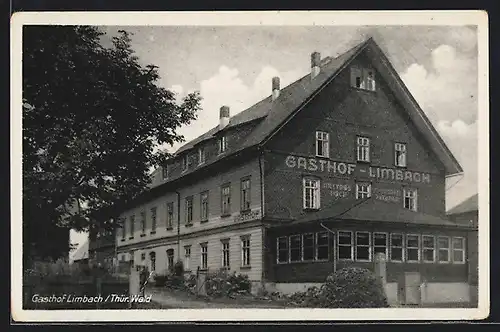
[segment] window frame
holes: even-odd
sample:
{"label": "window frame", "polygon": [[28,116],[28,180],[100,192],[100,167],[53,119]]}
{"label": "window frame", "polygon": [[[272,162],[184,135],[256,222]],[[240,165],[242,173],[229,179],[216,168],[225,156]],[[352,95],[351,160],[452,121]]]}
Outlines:
{"label": "window frame", "polygon": [[[403,187],[403,208],[407,209],[411,211],[416,212],[418,211],[418,189],[416,188],[407,187]],[[410,208],[406,206],[406,201],[407,197],[408,199],[412,199],[414,200],[413,204],[413,208]],[[413,192],[414,196],[408,196],[407,193],[410,193]]]}
{"label": "window frame", "polygon": [[[421,261],[421,238],[420,234],[406,234],[405,237],[405,244],[404,242],[405,248],[405,261],[408,263],[420,263]],[[417,239],[417,247],[410,247],[408,244],[408,238],[411,237],[416,237]],[[411,260],[409,259],[408,250],[414,250],[416,249],[417,251],[417,260]]]}
{"label": "window frame", "polygon": [[[394,163],[395,167],[399,167],[403,168],[407,167],[407,144],[405,143],[398,142],[394,142]],[[403,157],[404,163],[402,164],[401,165],[398,159],[398,152],[405,156]],[[399,148],[403,147],[403,149],[402,150]]]}
{"label": "window frame", "polygon": [[[316,232],[315,235],[315,261],[328,261],[330,258],[330,232],[326,231],[321,231],[323,232]],[[319,258],[319,248],[321,247],[326,247],[327,257],[325,258]],[[326,234],[326,245],[320,245],[319,242],[320,234]]]}
{"label": "window frame", "polygon": [[221,135],[218,140],[218,153],[219,155],[225,153],[227,150],[227,140],[226,135]]}
{"label": "window frame", "polygon": [[[405,262],[405,237],[403,233],[390,233],[389,236],[389,247],[390,259],[389,257],[390,262],[401,263]],[[400,250],[401,254],[401,260],[395,260],[393,257],[393,249],[397,249]],[[394,246],[393,243],[393,236],[400,236],[401,240],[401,246]]]}
{"label": "window frame", "polygon": [[[372,183],[370,182],[364,182],[360,181],[362,182],[356,182],[355,187],[355,195],[356,199],[367,199],[371,197],[372,191]],[[363,186],[367,187],[367,191],[360,191],[359,189],[360,185],[362,188]],[[362,195],[368,195],[365,197],[359,197],[361,192]]]}
{"label": "window frame", "polygon": [[[356,230],[354,239],[355,251],[354,257],[356,262],[370,262],[373,260],[372,249],[372,233],[368,231],[357,231]],[[368,248],[368,259],[359,259],[358,256],[358,247]],[[368,245],[359,245],[358,242],[358,234],[362,234],[360,233],[368,234]]]}
{"label": "window frame", "polygon": [[199,148],[198,146],[198,165],[202,165],[204,164],[206,160],[205,147],[200,146]]}
{"label": "window frame", "polygon": [[[350,67],[351,83],[351,87],[361,90],[375,92],[377,86],[375,77],[376,77],[375,73],[375,69],[370,66],[366,67],[362,66],[354,65]],[[359,80],[359,87],[358,84],[358,78]]]}
{"label": "window frame", "polygon": [[[384,256],[385,254],[385,260],[389,262],[389,249],[390,239],[389,233],[385,232],[373,232],[372,235],[372,240],[373,250],[372,257],[374,260],[377,254],[376,248],[385,247]],[[384,235],[385,237],[385,244],[384,246],[378,245],[376,243],[376,235]]]}
{"label": "window frame", "polygon": [[[436,237],[433,235],[426,234],[422,234],[422,242],[421,240],[422,248],[422,262],[427,263],[435,263],[436,261],[436,254],[437,244]],[[427,260],[426,257],[426,251],[430,251],[428,250],[432,250],[433,254],[433,259],[431,260]],[[425,241],[426,238],[432,238],[433,247],[430,247],[426,246]]]}
{"label": "window frame", "polygon": [[191,250],[192,246],[190,245],[185,245],[184,248],[184,267],[186,271],[190,271],[191,269]]}
{"label": "window frame", "polygon": [[[242,212],[251,210],[251,178],[252,177],[249,176],[242,178],[240,180],[240,211]],[[248,183],[248,188],[244,188],[244,183]],[[244,201],[245,197],[247,198],[247,201]],[[245,205],[245,203],[248,203],[248,206]]]}
{"label": "window frame", "polygon": [[[465,264],[466,262],[466,241],[465,237],[458,236],[455,236],[451,237],[451,259],[454,265],[455,264]],[[454,243],[455,239],[461,240],[462,245],[462,249],[455,249]],[[462,255],[462,260],[460,261],[455,261],[455,253],[456,251],[460,251]]]}
{"label": "window frame", "polygon": [[167,230],[171,230],[173,229],[174,217],[174,203],[172,202],[166,202],[166,228]]}
{"label": "window frame", "polygon": [[[231,215],[231,183],[228,183],[221,185],[221,216],[227,216]],[[227,196],[224,192],[224,188],[228,190]],[[227,204],[227,210],[225,209],[224,208],[226,202]],[[225,199],[225,198],[228,198],[227,203]]]}
{"label": "window frame", "polygon": [[208,190],[200,193],[200,222],[207,222],[209,218],[209,192]]}
{"label": "window frame", "polygon": [[[340,261],[354,261],[355,256],[354,253],[354,248],[355,244],[353,231],[338,230],[337,235],[337,259]],[[350,248],[350,258],[340,258],[340,247],[346,247],[349,246]],[[349,233],[350,235],[350,245],[342,244],[340,243],[340,239],[341,233]]]}
{"label": "window frame", "polygon": [[[311,262],[315,260],[316,254],[316,244],[315,233],[313,232],[309,232],[311,233],[302,233],[301,236],[302,236],[301,243],[302,251],[301,253],[302,261],[307,262]],[[312,248],[312,255],[310,259],[306,259],[304,254],[305,252],[306,247],[305,244],[305,237],[307,236],[312,236],[312,247],[310,246],[307,248]]]}
{"label": "window frame", "polygon": [[156,253],[155,251],[151,251],[149,254],[150,263],[151,267],[151,272],[157,271],[156,270]]}
{"label": "window frame", "polygon": [[[302,251],[303,251],[302,234],[294,234],[289,236],[289,262],[292,263],[297,263],[302,261],[303,260]],[[292,260],[292,249],[296,250],[298,250],[299,256],[297,260]],[[299,243],[298,247],[294,247],[292,248],[292,238],[297,238],[299,239]]]}
{"label": "window frame", "polygon": [[189,167],[189,165],[188,154],[184,154],[186,155],[182,156],[182,160],[181,163],[182,163],[181,168],[181,173],[183,173],[187,171]]}
{"label": "window frame", "polygon": [[[329,151],[330,145],[329,136],[330,138],[329,132],[323,131],[316,131],[316,143],[315,147],[316,149],[315,154],[316,152],[316,157],[327,158],[329,158]],[[320,154],[319,151],[320,145],[322,150],[323,154]]]}
{"label": "window frame", "polygon": [[[166,256],[167,270],[173,271],[175,263],[175,250],[172,248],[170,248],[166,250]],[[172,255],[169,255],[169,253],[172,253]],[[170,260],[171,257],[171,262]],[[170,264],[171,263],[173,264]]]}
{"label": "window frame", "polygon": [[133,239],[135,234],[135,214],[132,214],[129,218],[129,222],[130,226],[129,231],[129,239]]}
{"label": "window frame", "polygon": [[192,196],[187,196],[185,199],[185,224],[186,226],[194,224],[193,223],[193,209],[194,211],[193,204],[193,196],[191,195]]}
{"label": "window frame", "polygon": [[[452,244],[451,239],[449,236],[445,236],[439,235],[441,236],[437,236],[437,247],[438,251],[437,256],[437,262],[440,264],[448,264],[452,262],[451,254],[451,250]],[[442,248],[439,242],[440,239],[447,239],[448,243],[448,247],[446,248]],[[445,261],[441,260],[440,254],[442,250],[447,250],[447,260]]]}
{"label": "window frame", "polygon": [[230,239],[226,239],[228,238],[220,240],[221,244],[221,267],[226,269],[229,270],[230,270]]}
{"label": "window frame", "polygon": [[[285,264],[290,263],[289,240],[289,236],[280,236],[276,238],[276,263],[279,264]],[[286,252],[286,261],[280,261],[280,253],[282,252]],[[285,242],[286,248],[282,249],[280,247],[280,239],[285,239]]]}
{"label": "window frame", "polygon": [[169,169],[168,164],[163,166],[162,167],[162,180],[165,180],[169,178]]}
{"label": "window frame", "polygon": [[[302,182],[303,186],[303,210],[319,210],[321,207],[321,181],[319,178],[307,176],[308,177],[304,177]],[[307,190],[312,190],[311,199],[312,206],[307,206],[307,201],[306,197],[307,193]],[[308,181],[317,184],[314,186],[307,186],[306,184]]]}
{"label": "window frame", "polygon": [[371,141],[370,137],[358,135],[356,137],[356,160],[357,162],[366,163],[370,163],[371,161]]}
{"label": "window frame", "polygon": [[156,233],[157,225],[157,207],[155,206],[151,208],[150,207],[151,217],[151,229],[150,233],[152,234]]}
{"label": "window frame", "polygon": [[[240,237],[241,256],[240,267],[242,267],[247,268],[251,266],[251,245],[250,241],[251,239],[250,235],[245,235]],[[248,246],[246,246],[246,242],[248,242]]]}
{"label": "window frame", "polygon": [[203,270],[207,270],[208,268],[208,242],[202,242],[204,243],[200,243],[200,269]]}

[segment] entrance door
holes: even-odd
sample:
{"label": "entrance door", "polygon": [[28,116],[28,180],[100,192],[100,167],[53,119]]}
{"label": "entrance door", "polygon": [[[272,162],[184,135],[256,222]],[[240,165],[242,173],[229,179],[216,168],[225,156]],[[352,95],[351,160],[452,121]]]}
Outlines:
{"label": "entrance door", "polygon": [[421,300],[421,294],[420,290],[421,280],[421,276],[419,272],[405,272],[405,304],[420,304]]}

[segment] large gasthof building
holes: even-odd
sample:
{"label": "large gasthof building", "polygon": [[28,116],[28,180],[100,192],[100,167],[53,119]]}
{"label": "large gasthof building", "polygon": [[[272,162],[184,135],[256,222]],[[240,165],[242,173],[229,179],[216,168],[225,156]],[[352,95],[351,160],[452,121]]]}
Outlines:
{"label": "large gasthof building", "polygon": [[288,292],[321,282],[336,269],[348,266],[373,268],[374,254],[384,253],[387,260],[387,291],[390,301],[409,303],[466,301],[469,295],[467,250],[469,234],[478,230],[473,226],[450,221],[445,214],[445,179],[463,172],[461,167],[408,90],[379,46],[371,38],[335,58],[322,58],[318,52],[311,53],[311,73],[282,89],[278,77],[272,79],[268,97],[231,118],[229,107],[220,107],[220,124],[179,149],[166,165],[153,174],[155,185],[122,213],[123,230],[116,233],[117,259],[146,265],[161,274],[179,260],[183,260],[186,270],[216,270],[222,268],[247,274],[253,282]]}

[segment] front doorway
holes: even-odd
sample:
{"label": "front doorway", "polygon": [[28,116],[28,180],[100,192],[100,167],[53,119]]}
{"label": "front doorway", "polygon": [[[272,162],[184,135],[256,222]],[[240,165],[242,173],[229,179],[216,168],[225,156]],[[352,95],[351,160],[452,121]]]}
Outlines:
{"label": "front doorway", "polygon": [[405,304],[414,305],[419,305],[421,302],[421,276],[419,272],[405,272],[404,276],[404,280],[405,288],[404,287],[405,295]]}

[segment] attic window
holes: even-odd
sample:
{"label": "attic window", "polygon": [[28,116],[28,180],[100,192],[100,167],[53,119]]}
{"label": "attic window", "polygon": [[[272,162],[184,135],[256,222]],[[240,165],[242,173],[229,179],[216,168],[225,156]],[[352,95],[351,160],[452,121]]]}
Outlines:
{"label": "attic window", "polygon": [[375,91],[376,84],[375,83],[375,74],[373,69],[355,67],[351,67],[351,86],[360,89],[371,91]]}
{"label": "attic window", "polygon": [[168,169],[168,165],[164,165],[162,168],[162,176],[163,180],[167,179],[169,175],[168,172],[169,174]]}
{"label": "attic window", "polygon": [[224,153],[227,149],[227,141],[225,136],[221,136],[219,139],[219,152],[220,154]]}
{"label": "attic window", "polygon": [[182,172],[186,171],[188,168],[188,157],[186,154],[184,157],[183,155],[182,162]]}

